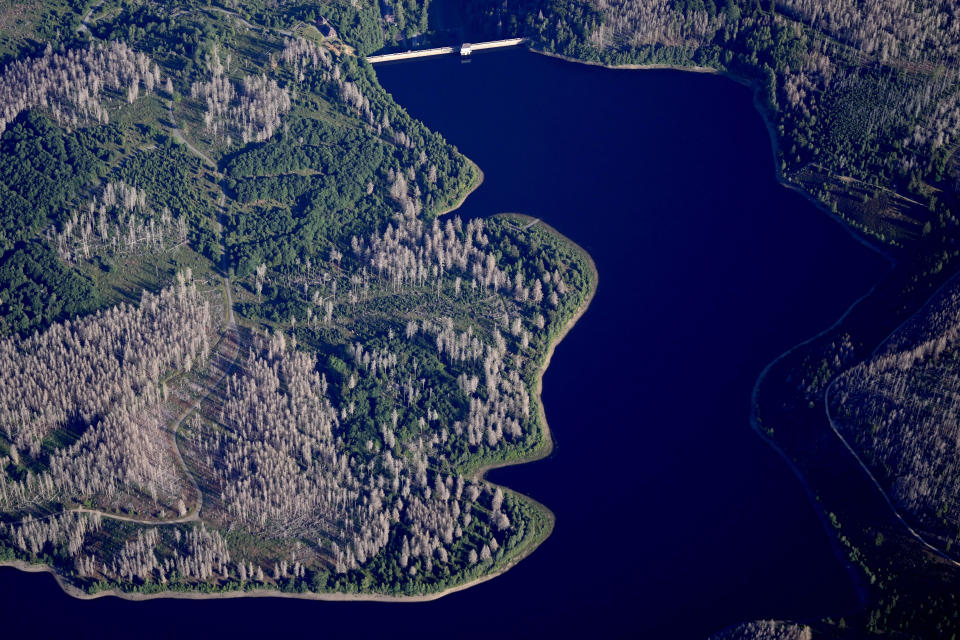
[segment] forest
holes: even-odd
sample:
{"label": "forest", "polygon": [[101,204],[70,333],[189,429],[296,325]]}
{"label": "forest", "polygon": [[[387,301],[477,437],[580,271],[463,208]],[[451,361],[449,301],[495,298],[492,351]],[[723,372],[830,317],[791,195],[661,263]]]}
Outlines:
{"label": "forest", "polygon": [[552,514],[536,502],[482,479],[484,467],[542,457],[551,448],[539,402],[539,377],[550,345],[590,300],[597,276],[588,255],[544,224],[515,215],[465,221],[445,214],[480,182],[480,171],[439,135],[408,115],[380,86],[361,53],[381,48],[386,38],[426,29],[426,13],[410,2],[389,3],[385,15],[369,3],[211,5],[195,3],[105,2],[58,6],[4,35],[0,85],[7,106],[0,115],[0,167],[3,203],[0,416],[0,560],[50,566],[77,594],[280,590],[293,593],[430,594],[505,570],[531,552],[552,531]]}
{"label": "forest", "polygon": [[[75,594],[260,591],[405,596],[437,593],[507,570],[550,535],[554,518],[544,506],[482,477],[487,467],[536,459],[550,450],[538,389],[548,349],[588,304],[598,281],[590,256],[541,222],[514,215],[464,221],[449,213],[481,181],[481,171],[445,139],[410,116],[379,84],[364,55],[467,35],[475,41],[525,35],[535,51],[609,65],[661,65],[708,68],[750,83],[775,138],[780,179],[805,191],[862,237],[899,261],[883,312],[905,318],[952,275],[957,249],[958,17],[946,1],[560,0],[469,0],[452,7],[437,0],[212,3],[133,0],[38,1],[26,8],[2,7],[0,42],[0,235],[0,562],[51,567]],[[787,383],[802,411],[823,409],[909,523],[942,554],[956,555],[956,286],[950,286],[896,333],[871,342],[844,326],[798,354]],[[937,617],[937,632],[950,632],[956,597],[945,589],[910,593],[886,560],[900,549],[878,532],[831,511],[824,517],[872,593],[855,630],[911,632],[925,615]],[[810,625],[758,620],[734,629],[726,637],[810,638]],[[785,431],[771,419],[758,424],[770,438]],[[844,636],[845,620],[813,623]]]}

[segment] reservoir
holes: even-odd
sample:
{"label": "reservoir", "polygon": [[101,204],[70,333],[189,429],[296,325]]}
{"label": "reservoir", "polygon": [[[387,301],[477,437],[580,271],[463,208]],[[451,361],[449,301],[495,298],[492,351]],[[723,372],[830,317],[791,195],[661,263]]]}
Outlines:
{"label": "reservoir", "polygon": [[[0,569],[0,609],[14,628],[68,630],[84,619],[100,632],[169,637],[177,633],[230,635],[470,638],[529,636],[703,638],[729,625],[752,619],[840,617],[857,606],[857,593],[799,478],[749,426],[751,392],[760,370],[784,351],[829,326],[887,270],[885,261],[852,238],[843,227],[798,194],[777,184],[768,133],[747,88],[719,76],[672,71],[622,71],[574,64],[521,51],[476,52],[466,64],[453,57],[377,65],[379,80],[409,112],[443,135],[483,169],[485,181],[456,214],[475,218],[509,210],[541,218],[584,247],[595,259],[601,280],[593,305],[558,348],[545,378],[543,400],[555,443],[554,455],[543,461],[491,472],[491,479],[534,497],[556,513],[556,531],[537,551],[503,576],[435,602],[420,604],[331,603],[273,599],[126,602],[110,598],[81,603],[63,594],[50,577]],[[43,603],[43,617],[25,616]]]}

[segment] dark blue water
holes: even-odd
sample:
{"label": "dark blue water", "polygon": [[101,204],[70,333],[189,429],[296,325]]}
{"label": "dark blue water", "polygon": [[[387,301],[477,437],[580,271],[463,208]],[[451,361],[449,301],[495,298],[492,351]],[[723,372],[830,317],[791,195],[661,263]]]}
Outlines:
{"label": "dark blue water", "polygon": [[[481,54],[465,65],[451,58],[378,66],[380,80],[410,112],[447,137],[485,170],[486,182],[464,205],[463,216],[514,210],[542,218],[586,248],[597,262],[601,284],[592,307],[560,347],[545,378],[544,401],[557,448],[549,460],[495,472],[492,478],[535,497],[557,513],[556,532],[540,549],[504,576],[433,603],[376,605],[266,600],[125,603],[114,599],[80,603],[62,594],[50,578],[0,570],[0,609],[14,625],[52,630],[89,619],[108,636],[132,628],[157,636],[190,630],[215,634],[345,635],[356,637],[511,637],[528,634],[702,638],[730,624],[753,618],[813,618],[842,615],[857,605],[854,589],[801,485],[787,466],[749,427],[750,394],[759,371],[783,351],[831,324],[885,270],[885,262],[851,239],[836,222],[775,182],[769,139],[748,89],[719,77],[664,71],[612,71],[566,63],[518,51]],[[21,613],[40,610],[39,622]]]}

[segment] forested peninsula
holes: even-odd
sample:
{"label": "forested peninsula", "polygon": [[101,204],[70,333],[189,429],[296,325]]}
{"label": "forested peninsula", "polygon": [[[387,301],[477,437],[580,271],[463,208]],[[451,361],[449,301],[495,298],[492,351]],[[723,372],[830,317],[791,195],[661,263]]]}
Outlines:
{"label": "forested peninsula", "polygon": [[542,222],[513,214],[464,221],[451,212],[483,178],[480,170],[437,134],[410,117],[380,86],[363,55],[382,46],[381,14],[374,4],[351,2],[223,5],[102,1],[4,6],[0,47],[2,236],[0,322],[0,559],[8,565],[53,571],[65,590],[80,597],[224,596],[277,594],[338,599],[428,599],[497,575],[527,555],[553,530],[551,511],[528,498],[483,480],[483,469],[543,457],[552,447],[539,396],[541,376],[554,346],[589,303],[598,278],[588,254]]}

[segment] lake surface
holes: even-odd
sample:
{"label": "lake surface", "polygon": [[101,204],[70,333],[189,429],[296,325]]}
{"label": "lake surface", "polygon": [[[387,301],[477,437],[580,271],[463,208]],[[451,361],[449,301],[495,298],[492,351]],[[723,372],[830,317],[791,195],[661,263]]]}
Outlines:
{"label": "lake surface", "polygon": [[545,378],[543,399],[556,446],[549,460],[492,472],[491,479],[533,496],[556,512],[556,531],[534,554],[502,577],[434,602],[422,604],[327,603],[269,599],[127,603],[112,598],[80,603],[61,593],[50,577],[0,569],[0,609],[5,615],[4,628],[71,629],[81,620],[108,635],[135,630],[140,637],[178,633],[320,635],[432,638],[588,634],[594,637],[702,638],[729,625],[754,618],[814,618],[843,615],[858,604],[853,585],[802,486],[783,460],[749,428],[750,394],[762,367],[793,345],[827,327],[886,270],[886,263],[799,195],[776,184],[768,135],[748,89],[721,77],[669,71],[613,71],[564,62],[520,51],[477,54],[468,64],[451,57],[377,66],[381,82],[409,112],[446,136],[485,171],[485,181],[458,213],[468,217],[513,210],[542,218],[588,250],[597,262],[601,285],[591,308],[559,348]]}

